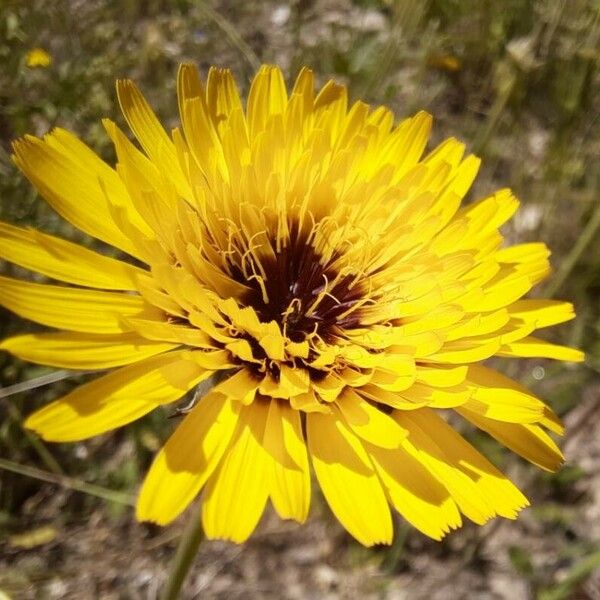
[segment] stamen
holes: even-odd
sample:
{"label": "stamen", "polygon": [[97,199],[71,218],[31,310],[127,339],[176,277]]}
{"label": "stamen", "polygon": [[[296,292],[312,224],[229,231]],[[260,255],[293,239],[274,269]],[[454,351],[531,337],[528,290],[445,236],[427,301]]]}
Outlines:
{"label": "stamen", "polygon": [[[269,298],[266,286],[265,281],[262,276],[258,275],[259,274],[255,274],[247,279],[257,281],[261,291],[262,295],[262,299],[265,304],[269,304]],[[254,263],[251,264],[254,266]]]}
{"label": "stamen", "polygon": [[[334,223],[314,222],[314,215],[308,211],[305,216],[311,220],[311,231],[301,230],[299,220],[288,221],[286,228],[287,240],[283,240],[277,232],[259,231],[246,241],[247,247],[245,251],[228,257],[228,269],[232,278],[251,289],[238,300],[243,304],[253,308],[262,322],[274,321],[279,324],[286,338],[295,343],[311,340],[316,343],[315,334],[325,343],[332,334],[338,335],[340,329],[357,327],[360,323],[360,308],[365,302],[363,283],[364,271],[358,270],[351,264],[342,264],[340,252],[326,238]],[[272,223],[276,228],[281,226],[277,223]],[[273,252],[279,243],[278,252]],[[265,252],[269,247],[272,253]]]}

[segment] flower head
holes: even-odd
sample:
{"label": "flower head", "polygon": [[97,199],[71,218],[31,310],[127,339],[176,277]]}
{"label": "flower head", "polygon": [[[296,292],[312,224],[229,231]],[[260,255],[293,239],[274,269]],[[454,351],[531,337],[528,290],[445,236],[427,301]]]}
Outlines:
{"label": "flower head", "polygon": [[476,175],[480,161],[451,138],[423,157],[432,119],[423,112],[396,125],[391,111],[357,102],[349,107],[346,89],[330,80],[317,94],[310,69],[302,69],[289,95],[280,69],[264,66],[255,77],[244,108],[230,71],[211,68],[205,85],[192,65],[182,65],[177,81],[181,126],[168,135],[132,81],[117,82],[118,101],[141,150],[110,120],[103,122],[118,154],[114,170],[71,134],[59,128],[41,139],[29,136],[14,143],[14,161],[49,203],[76,227],[136,259],[135,263],[116,259],[36,231],[0,225],[0,254],[10,261],[70,285],[42,284],[1,278],[0,303],[20,315],[61,331],[17,336],[5,340],[0,347],[32,362],[74,369],[114,369],[32,414],[25,424],[50,441],[81,440],[129,423],[159,406],[172,403],[214,375],[215,386],[191,408],[153,462],[139,495],[137,517],[163,524],[174,520],[203,489],[203,524],[208,536],[243,541],[253,532],[269,498],[280,517],[304,521],[309,509],[312,469],[330,508],[347,530],[363,544],[390,543],[392,536],[390,505],[421,531],[437,540],[461,524],[461,514],[480,524],[495,516],[513,518],[528,501],[510,481],[451,427],[441,411],[448,408],[543,469],[557,469],[563,457],[545,429],[560,433],[563,428],[550,409],[521,386],[480,363],[491,356],[518,356],[581,360],[580,352],[534,338],[533,330],[572,319],[572,306],[565,302],[520,299],[549,272],[547,247],[536,243],[505,247],[498,229],[516,211],[517,201],[507,189],[461,208],[461,202]]}
{"label": "flower head", "polygon": [[37,48],[37,47],[28,51],[26,55],[26,63],[27,67],[31,68],[42,67],[46,67],[50,66],[52,62],[52,58],[50,54],[42,48]]}

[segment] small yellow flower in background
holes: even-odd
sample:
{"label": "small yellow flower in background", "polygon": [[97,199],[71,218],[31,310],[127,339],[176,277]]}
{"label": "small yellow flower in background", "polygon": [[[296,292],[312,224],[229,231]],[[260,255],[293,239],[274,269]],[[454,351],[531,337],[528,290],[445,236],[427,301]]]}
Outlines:
{"label": "small yellow flower in background", "polygon": [[347,530],[363,544],[390,543],[393,535],[390,505],[422,532],[438,540],[462,523],[462,515],[481,525],[494,516],[513,518],[528,502],[521,492],[447,423],[441,411],[451,410],[541,468],[554,471],[563,457],[546,430],[562,434],[560,421],[546,405],[514,381],[479,363],[490,357],[544,357],[580,362],[582,353],[535,338],[534,330],[573,319],[573,306],[561,301],[520,299],[549,273],[548,250],[541,242],[505,247],[499,229],[516,211],[518,202],[506,188],[465,207],[460,206],[477,173],[480,162],[453,138],[424,155],[432,118],[423,112],[396,125],[391,111],[357,102],[349,107],[346,88],[331,81],[316,93],[311,70],[302,69],[289,95],[280,69],[264,65],[255,77],[244,107],[230,71],[212,68],[205,84],[193,65],[181,66],[177,86],[182,126],[168,135],[132,81],[117,82],[118,101],[141,150],[110,119],[103,122],[119,157],[114,170],[69,132],[58,128],[41,139],[29,136],[14,143],[14,161],[49,203],[76,227],[135,258],[138,267],[33,230],[0,224],[0,255],[14,263],[70,285],[41,284],[0,277],[0,303],[17,314],[60,331],[21,335],[4,340],[0,347],[27,361],[58,367],[83,370],[116,368],[31,414],[25,424],[49,441],[77,441],[117,428],[177,399],[218,373],[216,386],[196,402],[156,457],[142,487],[137,506],[137,518],[165,524],[173,520],[203,491],[202,521],[207,537],[243,541],[253,532],[269,499],[280,517],[304,522],[309,510],[312,471],[332,511]]}
{"label": "small yellow flower in background", "polygon": [[41,48],[34,48],[29,50],[26,56],[26,63],[27,67],[33,68],[38,67],[48,67],[52,62],[52,58],[50,54]]}
{"label": "small yellow flower in background", "polygon": [[451,72],[455,72],[461,69],[461,63],[460,59],[453,55],[449,54],[432,54],[427,58],[427,63],[430,67]]}

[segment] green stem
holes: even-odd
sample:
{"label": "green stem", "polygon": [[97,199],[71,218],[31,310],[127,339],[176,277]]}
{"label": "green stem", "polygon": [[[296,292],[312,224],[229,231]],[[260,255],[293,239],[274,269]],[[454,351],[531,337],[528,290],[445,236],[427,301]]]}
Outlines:
{"label": "green stem", "polygon": [[400,564],[405,554],[407,538],[411,528],[406,522],[395,517],[395,534],[393,542],[389,548],[386,556],[382,564],[382,570],[386,573],[391,575],[397,573]]}
{"label": "green stem", "polygon": [[556,293],[570,275],[580,258],[589,245],[595,238],[597,233],[600,228],[600,203],[598,203],[591,217],[568,255],[562,262],[558,271],[545,290],[545,294],[550,297]]}
{"label": "green stem", "polygon": [[476,137],[472,145],[472,150],[474,154],[479,155],[483,153],[492,134],[495,130],[506,107],[508,102],[512,95],[517,82],[517,75],[512,69],[506,73],[506,79],[503,83],[502,88],[496,97],[488,116],[487,120],[483,128]]}
{"label": "green stem", "polygon": [[205,0],[202,0],[195,3],[198,8],[207,18],[211,20],[221,29],[232,45],[236,47],[244,57],[254,72],[261,67],[261,61],[252,48],[243,39],[234,25],[216,10]]}
{"label": "green stem", "polygon": [[201,522],[199,504],[197,509],[192,511],[185,529],[182,535],[174,558],[172,562],[169,575],[160,596],[160,600],[177,600],[180,596],[180,591],[199,548],[200,544],[204,537]]}

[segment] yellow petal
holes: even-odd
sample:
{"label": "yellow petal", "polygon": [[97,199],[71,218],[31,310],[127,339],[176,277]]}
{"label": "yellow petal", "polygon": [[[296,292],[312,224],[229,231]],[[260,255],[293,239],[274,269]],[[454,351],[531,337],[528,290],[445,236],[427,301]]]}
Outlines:
{"label": "yellow petal", "polygon": [[310,503],[310,475],[306,445],[303,436],[299,412],[291,408],[288,402],[284,401],[272,400],[270,406],[264,437],[264,448],[271,456],[273,473],[270,479],[270,496],[274,507],[281,518],[304,522],[308,514]]}
{"label": "yellow petal", "polygon": [[263,437],[269,409],[268,402],[256,402],[251,405],[242,407],[236,432],[230,446],[225,452],[222,462],[207,484],[202,507],[202,521],[207,538],[225,539],[240,543],[246,540],[255,528],[264,510],[269,493],[269,485],[271,458],[262,445]]}
{"label": "yellow petal", "polygon": [[496,254],[496,260],[500,263],[509,264],[515,271],[528,277],[533,285],[544,279],[550,272],[550,265],[548,259],[550,252],[544,243],[527,243],[500,249]]}
{"label": "yellow petal", "polygon": [[104,119],[103,124],[114,145],[118,160],[117,170],[122,180],[129,190],[132,203],[140,215],[150,228],[157,239],[162,240],[165,245],[173,245],[171,234],[174,226],[174,215],[173,204],[177,201],[174,188],[165,177],[165,171],[161,170],[134,145],[119,128],[116,124],[108,119]]}
{"label": "yellow petal", "polygon": [[451,181],[447,184],[437,200],[433,210],[439,215],[439,226],[445,226],[455,214],[459,207],[462,200],[470,188],[477,175],[480,166],[481,160],[473,155],[468,155],[463,162],[457,165],[451,176]]}
{"label": "yellow petal", "polygon": [[517,300],[527,293],[531,289],[532,284],[529,278],[518,274],[509,275],[499,278],[484,288],[484,294],[482,298],[466,299],[460,301],[461,306],[467,311],[480,312],[493,311],[509,305]]}
{"label": "yellow petal", "polygon": [[472,401],[468,402],[466,406],[491,419],[516,423],[533,423],[539,421],[544,415],[545,405],[516,382],[497,372],[481,365],[470,365],[466,381],[467,385],[473,386]]}
{"label": "yellow petal", "polygon": [[517,341],[501,346],[497,354],[500,356],[509,356],[545,358],[576,362],[581,362],[585,360],[584,353],[576,349],[565,346],[553,344],[537,338],[533,336],[529,336]]}
{"label": "yellow petal", "polygon": [[146,339],[165,342],[171,342],[175,344],[184,344],[189,346],[210,349],[214,349],[215,343],[208,335],[198,329],[184,325],[179,325],[162,320],[155,320],[135,318],[127,318],[123,320],[134,330]]}
{"label": "yellow petal", "polygon": [[194,64],[188,63],[184,63],[179,66],[177,81],[177,93],[179,105],[180,115],[183,116],[185,101],[193,98],[200,98],[204,97],[205,93],[204,87],[197,68]]}
{"label": "yellow petal", "polygon": [[[435,331],[431,331],[411,336],[404,336],[398,341],[398,345],[393,346],[389,349],[401,355],[404,354],[403,360],[406,362],[406,354],[415,358],[420,358],[427,357],[435,353],[442,348],[444,340],[443,336],[443,332]],[[411,376],[414,377],[414,370]],[[382,361],[384,365],[385,367],[385,361]]]}
{"label": "yellow petal", "polygon": [[207,100],[207,105],[214,121],[217,125],[221,121],[227,119],[234,111],[243,109],[237,88],[231,70],[211,67],[208,74],[206,94]]}
{"label": "yellow petal", "polygon": [[418,383],[400,393],[401,396],[417,405],[426,405],[435,408],[449,408],[463,404],[474,394],[473,390],[468,388],[465,384],[460,384],[456,386],[445,388],[438,388]]}
{"label": "yellow petal", "polygon": [[135,333],[126,333],[119,335],[93,335],[75,332],[44,333],[20,335],[3,340],[0,344],[0,348],[9,352],[23,360],[39,364],[70,369],[105,369],[133,363],[176,348],[175,344],[156,342],[148,340]]}
{"label": "yellow petal", "polygon": [[310,386],[310,378],[307,370],[299,367],[290,367],[284,364],[281,364],[280,379],[279,383],[286,391],[286,397],[296,396],[307,392]]}
{"label": "yellow petal", "polygon": [[422,464],[403,448],[388,450],[367,443],[366,448],[371,457],[391,503],[404,518],[423,533],[437,540],[441,539],[452,529],[459,527],[462,523],[460,513],[447,490]]}
{"label": "yellow petal", "polygon": [[0,305],[27,319],[52,327],[87,333],[110,334],[123,332],[132,329],[124,323],[123,318],[141,315],[147,306],[140,296],[94,290],[70,288],[44,284],[40,284],[0,277]]}
{"label": "yellow petal", "polygon": [[247,112],[251,138],[256,137],[258,133],[264,129],[269,116],[276,114],[283,114],[287,103],[287,94],[283,74],[279,68],[272,66],[263,65],[254,78],[248,95]]}
{"label": "yellow petal", "polygon": [[314,390],[310,389],[308,392],[290,398],[290,405],[295,410],[303,412],[318,412],[326,414],[332,413],[330,406],[319,401],[315,394]]}
{"label": "yellow petal", "polygon": [[27,177],[55,210],[79,229],[128,253],[139,258],[139,254],[133,244],[114,221],[110,207],[111,203],[123,209],[127,218],[136,225],[141,225],[141,218],[135,212],[131,206],[127,192],[115,171],[108,166],[85,145],[69,132],[60,129],[56,129],[42,140],[29,136],[14,143],[14,161]]}
{"label": "yellow petal", "polygon": [[[229,351],[235,356],[239,358],[243,361],[250,363],[260,364],[262,362],[259,360],[254,358],[252,347],[248,341],[244,339],[239,339],[226,344],[225,343],[225,348]],[[218,341],[224,341],[223,339]]]}
{"label": "yellow petal", "polygon": [[307,429],[308,445],[317,479],[325,497],[333,513],[346,529],[360,542],[366,546],[382,543],[391,543],[393,533],[390,511],[380,481],[362,444],[354,434],[350,432],[340,419],[333,415],[310,413],[307,417]]}
{"label": "yellow petal", "polygon": [[265,328],[266,334],[259,339],[259,344],[265,351],[268,357],[274,360],[283,360],[285,357],[285,340],[277,323],[272,320]]}
{"label": "yellow petal", "polygon": [[413,383],[416,376],[416,370],[414,361],[411,356],[406,354],[402,355],[386,354],[380,365],[378,365],[374,371],[370,382],[387,391],[397,392],[408,389]]}
{"label": "yellow petal", "polygon": [[539,422],[540,425],[548,429],[554,433],[558,435],[564,435],[565,429],[559,417],[547,406],[545,406],[544,416]]}
{"label": "yellow petal", "polygon": [[190,353],[190,360],[192,360],[204,369],[214,371],[233,368],[235,365],[230,362],[230,355],[226,350],[220,349],[215,349],[213,350],[195,350]]}
{"label": "yellow petal", "polygon": [[497,229],[509,219],[511,218],[518,208],[519,203],[512,193],[509,189],[502,189],[487,197],[470,204],[461,209],[459,214],[466,217],[473,222],[481,223],[482,227],[479,233],[484,234],[492,230]]}
{"label": "yellow petal", "polygon": [[155,522],[162,525],[169,523],[179,515],[194,499],[214,471],[231,439],[238,419],[238,412],[231,400],[221,394],[212,392],[199,401],[176,429],[154,460],[145,479],[139,494],[136,513],[138,520]]}
{"label": "yellow petal", "polygon": [[371,384],[368,384],[360,388],[360,394],[365,397],[377,403],[402,410],[415,410],[428,404],[428,399],[423,399],[419,402],[404,397],[401,393],[388,391]]}
{"label": "yellow petal", "polygon": [[189,351],[176,351],[148,359],[140,363],[124,367],[81,386],[65,396],[38,410],[27,418],[24,426],[35,431],[48,441],[76,441],[88,438],[132,422],[159,406],[177,400],[198,383],[210,376],[212,372],[203,370],[189,359]]}
{"label": "yellow petal", "polygon": [[73,243],[30,229],[24,229],[12,226],[5,223],[0,223],[0,256],[6,260],[28,269],[39,272],[52,278],[83,286],[113,290],[136,290],[135,277],[141,270],[129,264],[104,256]]}
{"label": "yellow petal", "polygon": [[360,388],[368,383],[372,377],[372,371],[363,371],[346,366],[343,370],[339,372],[339,375],[346,385],[355,388]]}
{"label": "yellow petal", "polygon": [[430,409],[424,408],[417,411],[408,412],[396,411],[394,416],[402,426],[410,431],[404,447],[432,473],[449,491],[462,513],[479,525],[496,515],[515,519],[519,510],[528,505],[528,501],[516,487],[499,471],[435,413]]}
{"label": "yellow petal", "polygon": [[455,138],[448,138],[441,143],[423,159],[424,164],[433,165],[446,163],[452,166],[457,166],[462,159],[465,151],[465,145]]}
{"label": "yellow petal", "polygon": [[129,126],[146,153],[156,165],[161,165],[165,174],[172,180],[178,191],[182,196],[188,198],[192,196],[189,184],[180,167],[174,145],[149,105],[139,90],[131,80],[118,80],[116,86],[119,103],[123,114]]}
{"label": "yellow petal", "polygon": [[344,381],[333,372],[328,372],[324,378],[311,381],[311,387],[321,399],[327,402],[333,402],[339,395],[346,385]]}
{"label": "yellow petal", "polygon": [[261,383],[262,379],[256,376],[248,369],[240,369],[238,372],[216,386],[215,390],[243,404],[251,404]]}
{"label": "yellow petal", "polygon": [[426,365],[417,365],[416,380],[427,385],[435,387],[442,387],[442,388],[455,386],[460,384],[465,380],[468,370],[468,366],[447,367],[440,365],[433,367]]}
{"label": "yellow petal", "polygon": [[536,329],[562,323],[570,320],[575,317],[574,307],[571,303],[554,300],[537,300],[528,299],[518,301],[509,306],[508,311],[511,317],[518,319],[524,322],[533,324]]}
{"label": "yellow petal", "polygon": [[408,432],[399,426],[394,420],[351,389],[346,389],[336,401],[336,407],[347,425],[361,439],[383,448],[391,449],[399,447],[403,439],[407,436]]}
{"label": "yellow petal", "polygon": [[303,67],[300,72],[294,85],[286,111],[285,127],[289,132],[292,139],[301,140],[305,124],[310,118],[314,102],[314,75],[310,69]]}
{"label": "yellow petal", "polygon": [[413,319],[408,318],[407,322],[396,328],[399,342],[402,343],[403,337],[419,334],[427,333],[434,329],[446,328],[456,323],[460,322],[465,313],[454,306],[441,306],[433,309]]}
{"label": "yellow petal", "polygon": [[432,116],[422,110],[414,116],[401,122],[392,133],[386,146],[382,152],[382,160],[389,161],[394,164],[395,170],[395,180],[399,181],[406,172],[417,163],[425,148],[430,134],[432,122]]}
{"label": "yellow petal", "polygon": [[484,431],[488,433],[504,445],[534,464],[548,471],[555,471],[562,465],[564,458],[559,448],[551,438],[539,425],[511,423],[503,423],[486,417],[471,410],[466,406],[455,409],[459,414]]}
{"label": "yellow petal", "polygon": [[449,342],[465,338],[471,338],[478,336],[479,339],[484,336],[491,337],[494,335],[501,336],[505,327],[510,323],[510,316],[507,310],[503,308],[497,311],[481,314],[483,313],[470,314],[460,322],[455,325],[448,328],[444,331],[445,339]]}
{"label": "yellow petal", "polygon": [[228,179],[228,166],[224,159],[222,144],[208,110],[204,97],[193,97],[186,100],[183,106],[182,120],[185,136],[192,155],[203,173],[211,177],[218,173],[225,179]]}
{"label": "yellow petal", "polygon": [[476,362],[486,359],[497,353],[501,345],[499,340],[493,340],[479,343],[465,340],[453,342],[445,344],[441,350],[432,354],[427,357],[428,361],[449,364],[460,364]]}

